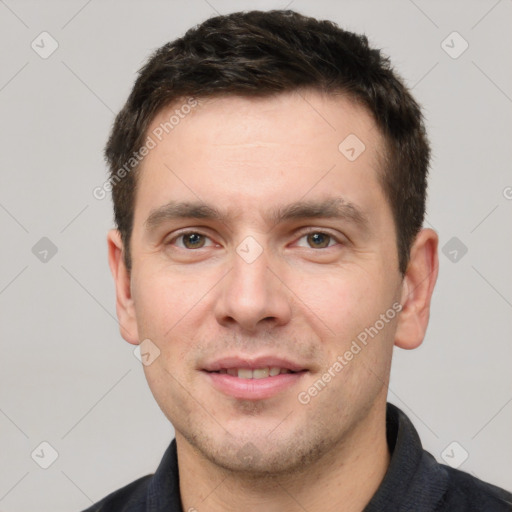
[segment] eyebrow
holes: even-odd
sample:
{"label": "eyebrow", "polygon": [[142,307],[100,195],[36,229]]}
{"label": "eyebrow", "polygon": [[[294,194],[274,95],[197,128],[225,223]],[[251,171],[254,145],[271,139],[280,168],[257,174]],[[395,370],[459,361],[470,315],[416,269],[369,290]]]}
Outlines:
{"label": "eyebrow", "polygon": [[[265,215],[265,219],[272,225],[276,225],[285,221],[315,218],[324,218],[346,220],[364,228],[368,227],[369,222],[367,217],[356,205],[341,198],[328,198],[323,200],[301,200],[277,208]],[[229,210],[221,211],[210,205],[201,201],[189,202],[171,201],[166,204],[151,211],[145,222],[146,229],[151,232],[164,223],[172,220],[185,218],[215,220],[225,223],[239,216],[239,213],[234,213]]]}

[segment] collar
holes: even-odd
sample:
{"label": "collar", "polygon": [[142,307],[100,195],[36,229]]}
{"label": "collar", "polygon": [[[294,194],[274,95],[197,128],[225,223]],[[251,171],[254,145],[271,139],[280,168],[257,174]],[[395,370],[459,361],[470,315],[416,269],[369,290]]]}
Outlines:
{"label": "collar", "polygon": [[[377,491],[365,508],[363,512],[398,512],[402,511],[429,512],[439,504],[448,487],[448,475],[443,466],[438,464],[430,454],[423,450],[417,431],[407,416],[393,404],[388,403],[386,413],[386,432],[391,458],[387,472]],[[147,512],[182,511],[182,506],[179,487],[179,475],[176,444],[175,438],[167,449],[159,466],[147,488]]]}
{"label": "collar", "polygon": [[427,452],[423,450],[417,431],[409,419],[402,411],[392,404],[387,403],[386,428],[388,446],[391,454],[390,465],[378,489],[364,510],[364,512],[404,511],[427,512],[434,510],[441,501],[448,487],[449,479],[446,470]]}

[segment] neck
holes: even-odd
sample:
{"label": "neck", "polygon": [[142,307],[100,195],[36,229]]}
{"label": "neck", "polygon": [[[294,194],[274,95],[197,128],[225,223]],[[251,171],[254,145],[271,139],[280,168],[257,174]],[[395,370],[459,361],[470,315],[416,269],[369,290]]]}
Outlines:
{"label": "neck", "polygon": [[375,407],[358,427],[349,436],[333,447],[320,459],[304,467],[300,473],[271,475],[266,477],[243,474],[227,471],[201,456],[177,431],[176,435],[180,480],[180,491],[184,511],[234,512],[241,510],[252,512],[261,511],[262,505],[267,512],[291,512],[309,510],[356,512],[362,511],[378,488],[388,468],[390,457],[386,438],[385,403],[383,407]]}

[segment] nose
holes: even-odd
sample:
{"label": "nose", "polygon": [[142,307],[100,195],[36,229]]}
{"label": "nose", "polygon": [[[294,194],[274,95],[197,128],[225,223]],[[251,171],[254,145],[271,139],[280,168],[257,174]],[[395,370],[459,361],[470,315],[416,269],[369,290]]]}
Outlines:
{"label": "nose", "polygon": [[256,260],[250,262],[246,260],[237,253],[233,254],[233,266],[221,283],[221,289],[215,305],[215,315],[218,323],[225,327],[237,328],[241,331],[254,332],[260,329],[281,326],[287,324],[291,317],[291,293],[284,283],[283,276],[279,275],[278,266],[267,257],[267,252],[265,249]]}

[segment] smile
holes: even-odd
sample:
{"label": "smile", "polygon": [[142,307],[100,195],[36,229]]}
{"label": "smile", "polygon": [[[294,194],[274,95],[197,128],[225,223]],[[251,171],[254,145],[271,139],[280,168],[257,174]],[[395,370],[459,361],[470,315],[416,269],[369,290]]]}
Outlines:
{"label": "smile", "polygon": [[247,368],[225,368],[221,369],[217,372],[211,372],[213,373],[226,374],[243,379],[261,379],[269,377],[273,377],[277,376],[281,374],[297,373],[285,368],[275,367],[265,367],[263,368],[253,368],[255,369]]}

